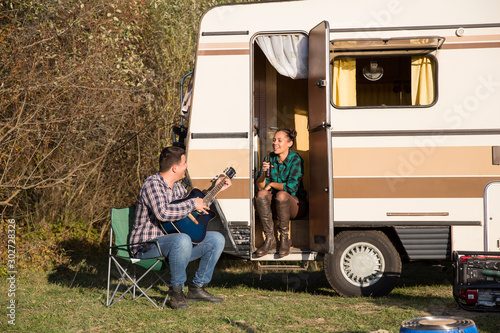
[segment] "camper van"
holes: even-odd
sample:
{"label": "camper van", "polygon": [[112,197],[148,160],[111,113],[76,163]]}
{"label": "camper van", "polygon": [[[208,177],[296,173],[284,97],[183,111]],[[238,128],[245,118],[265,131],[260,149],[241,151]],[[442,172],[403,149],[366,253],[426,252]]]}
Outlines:
{"label": "camper van", "polygon": [[[327,279],[335,291],[344,296],[388,294],[396,285],[404,262],[419,260],[453,260],[453,254],[462,251],[493,253],[500,251],[500,2],[496,0],[471,1],[467,0],[356,0],[307,0],[232,4],[213,7],[204,14],[200,21],[194,69],[190,78],[185,78],[181,116],[182,124],[175,131],[184,145],[189,163],[189,184],[197,189],[208,189],[215,177],[230,166],[236,173],[229,189],[219,194],[212,208],[217,214],[208,229],[221,231],[226,237],[225,253],[260,263],[262,267],[323,260]],[[273,252],[258,258],[253,253],[263,242],[262,228],[254,206],[255,180],[277,128],[295,129],[298,134],[293,148],[304,160],[304,182],[309,204],[308,217],[290,221],[292,246],[290,255],[282,258]]]}

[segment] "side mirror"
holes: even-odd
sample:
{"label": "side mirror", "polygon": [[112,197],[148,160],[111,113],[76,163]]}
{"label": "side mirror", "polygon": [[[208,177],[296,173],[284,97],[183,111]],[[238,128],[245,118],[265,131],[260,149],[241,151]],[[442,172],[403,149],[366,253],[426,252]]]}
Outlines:
{"label": "side mirror", "polygon": [[[189,117],[191,105],[192,88],[193,84],[193,79],[192,81],[193,75],[193,71],[191,71],[183,76],[180,86],[181,98],[181,119],[188,119]],[[185,80],[189,77],[190,77],[189,81],[188,82],[186,87],[185,85]],[[184,89],[186,89],[186,92],[184,92]]]}
{"label": "side mirror", "polygon": [[[187,136],[187,127],[186,127],[182,125],[178,126],[173,126],[171,127],[173,134],[173,145],[178,146],[185,148],[185,140]],[[176,135],[178,139],[177,141],[176,139]]]}

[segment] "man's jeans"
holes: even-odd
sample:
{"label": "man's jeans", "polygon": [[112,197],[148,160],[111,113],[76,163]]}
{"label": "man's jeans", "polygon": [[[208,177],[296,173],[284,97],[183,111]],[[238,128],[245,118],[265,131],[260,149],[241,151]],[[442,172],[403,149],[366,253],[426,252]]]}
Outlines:
{"label": "man's jeans", "polygon": [[[182,233],[172,234],[165,235],[157,238],[163,256],[167,258],[170,268],[171,285],[174,286],[184,285],[187,279],[186,270],[189,262],[194,260],[201,259],[196,273],[192,282],[201,287],[205,284],[211,281],[214,268],[223,250],[225,242],[224,236],[218,232],[212,231],[207,231],[205,239],[200,243],[196,245],[192,244],[190,236]],[[139,250],[134,258],[144,259],[156,257],[160,255],[156,246],[152,244],[149,248]]]}

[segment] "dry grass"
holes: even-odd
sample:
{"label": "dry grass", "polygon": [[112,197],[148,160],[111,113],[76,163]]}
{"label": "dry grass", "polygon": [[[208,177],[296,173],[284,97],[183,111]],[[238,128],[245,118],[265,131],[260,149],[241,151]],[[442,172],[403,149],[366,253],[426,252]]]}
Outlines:
{"label": "dry grass", "polygon": [[[228,260],[222,260],[214,275],[210,290],[225,299],[223,304],[194,303],[188,311],[176,311],[169,308],[158,310],[154,308],[145,300],[136,301],[122,300],[110,308],[105,308],[106,259],[101,257],[102,261],[97,259],[84,262],[79,268],[57,267],[50,273],[25,272],[19,273],[16,318],[16,327],[8,326],[5,319],[0,323],[0,330],[59,332],[159,331],[180,332],[323,332],[397,332],[403,320],[425,316],[458,316],[473,319],[480,333],[497,333],[500,328],[497,314],[474,313],[460,310],[452,297],[450,281],[450,271],[442,272],[439,268],[422,264],[407,264],[400,284],[389,296],[375,299],[367,298],[342,298],[335,294],[329,287],[321,269],[298,273],[266,273],[261,276],[251,270],[252,264],[239,263],[240,268],[228,268]],[[162,287],[154,291],[160,301],[165,294],[166,288]],[[0,297],[4,305],[5,292]]]}

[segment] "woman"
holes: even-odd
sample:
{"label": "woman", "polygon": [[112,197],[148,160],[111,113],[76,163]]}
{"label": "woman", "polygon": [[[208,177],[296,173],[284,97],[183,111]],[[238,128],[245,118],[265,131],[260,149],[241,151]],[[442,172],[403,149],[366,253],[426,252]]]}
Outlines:
{"label": "woman", "polygon": [[[280,235],[279,257],[283,257],[289,254],[291,243],[289,237],[289,222],[290,218],[296,218],[304,216],[307,210],[306,192],[303,187],[302,180],[304,172],[303,167],[303,160],[297,153],[291,150],[297,134],[295,130],[291,131],[287,129],[280,129],[276,131],[273,140],[273,152],[270,153],[269,161],[264,161],[260,172],[256,181],[258,192],[256,198],[256,208],[260,218],[265,236],[264,244],[256,251],[256,256],[261,257],[268,253],[276,244],[273,227],[272,210],[276,213]],[[271,167],[269,179],[265,177],[266,171]]]}

